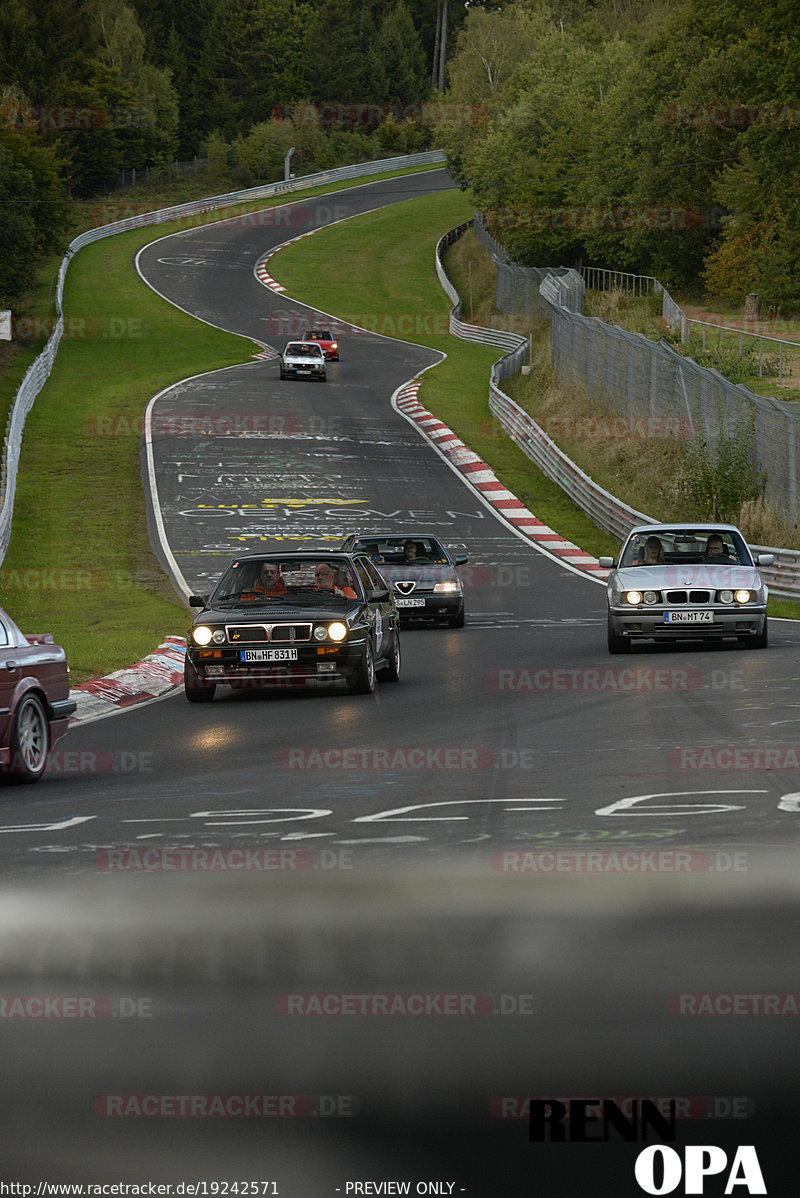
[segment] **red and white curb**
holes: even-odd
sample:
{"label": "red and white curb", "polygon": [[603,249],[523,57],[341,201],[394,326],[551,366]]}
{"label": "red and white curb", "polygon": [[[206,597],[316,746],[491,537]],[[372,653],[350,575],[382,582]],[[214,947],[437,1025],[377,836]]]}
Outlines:
{"label": "red and white curb", "polygon": [[71,696],[79,705],[70,723],[88,722],[113,714],[117,711],[151,701],[168,693],[183,683],[184,662],[186,647],[185,637],[166,636],[156,651],[134,665],[118,670],[107,676],[80,684],[71,690]]}
{"label": "red and white curb", "polygon": [[418,402],[417,396],[421,382],[417,378],[399,389],[396,396],[396,406],[402,414],[413,421],[420,430],[460,473],[464,478],[518,533],[570,566],[601,578],[607,577],[608,571],[599,565],[599,561],[544,524],[510,491],[499,481],[490,466],[460,440],[451,429]]}
{"label": "red and white curb", "polygon": [[258,260],[254,268],[254,274],[258,281],[275,293],[283,293],[287,290],[269,274],[266,265],[270,258],[284,248],[320,230],[315,229],[299,235],[269,250]]}

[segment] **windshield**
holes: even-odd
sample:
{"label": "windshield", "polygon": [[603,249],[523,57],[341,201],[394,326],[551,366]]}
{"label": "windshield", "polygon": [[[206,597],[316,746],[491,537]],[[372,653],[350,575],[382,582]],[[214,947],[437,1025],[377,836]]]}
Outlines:
{"label": "windshield", "polygon": [[337,603],[361,597],[359,584],[349,562],[334,558],[302,559],[279,556],[271,558],[235,560],[221,578],[210,598],[209,604],[232,603],[247,605],[254,603],[283,605],[294,603],[306,604],[333,601]]}
{"label": "windshield", "polygon": [[421,564],[447,564],[448,558],[440,542],[434,537],[397,537],[360,538],[356,543],[356,547],[359,551],[367,553],[372,560],[378,564],[395,564],[399,565],[417,562]]}
{"label": "windshield", "polygon": [[321,347],[315,342],[291,343],[286,346],[285,354],[300,356],[300,355],[317,357],[321,356],[322,352]]}
{"label": "windshield", "polygon": [[699,526],[681,529],[640,530],[631,536],[625,547],[620,560],[620,567],[694,564],[753,565],[751,555],[741,535],[735,530]]}

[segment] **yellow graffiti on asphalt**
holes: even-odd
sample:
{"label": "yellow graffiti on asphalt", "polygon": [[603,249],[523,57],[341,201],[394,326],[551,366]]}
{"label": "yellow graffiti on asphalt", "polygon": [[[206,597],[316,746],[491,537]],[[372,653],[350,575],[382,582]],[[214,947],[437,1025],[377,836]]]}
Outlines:
{"label": "yellow graffiti on asphalt", "polygon": [[349,506],[366,503],[367,499],[318,498],[292,499],[288,498],[271,498],[261,500],[260,503],[240,503],[211,505],[199,504],[198,509],[208,510],[227,509],[252,509],[275,508],[280,506],[300,508],[312,505],[336,505]]}

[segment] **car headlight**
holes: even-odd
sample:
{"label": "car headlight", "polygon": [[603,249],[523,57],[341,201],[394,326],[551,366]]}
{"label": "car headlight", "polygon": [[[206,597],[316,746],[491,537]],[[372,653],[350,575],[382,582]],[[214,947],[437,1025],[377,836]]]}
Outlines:
{"label": "car headlight", "polygon": [[732,591],[728,589],[724,589],[719,592],[719,601],[723,603],[728,604],[732,602],[734,597]]}
{"label": "car headlight", "polygon": [[192,637],[196,645],[204,646],[208,645],[212,638],[212,630],[206,626],[198,626],[192,630]]}
{"label": "car headlight", "polygon": [[223,644],[226,640],[226,635],[223,629],[218,629],[213,632],[212,639],[213,644]]}
{"label": "car headlight", "polygon": [[749,602],[751,599],[751,591],[742,589],[735,592],[734,597],[737,603],[743,604]]}
{"label": "car headlight", "polygon": [[642,599],[643,597],[641,592],[637,590],[633,590],[624,594],[624,601],[631,605],[638,605],[642,603]]}
{"label": "car headlight", "polygon": [[347,634],[347,629],[346,625],[340,622],[334,622],[328,626],[327,632],[330,639],[336,642],[340,642],[344,640]]}
{"label": "car headlight", "polygon": [[323,641],[328,638],[328,629],[324,626],[320,625],[320,626],[315,627],[313,635],[316,640]]}
{"label": "car headlight", "polygon": [[435,583],[433,589],[435,593],[456,593],[460,591],[460,587],[458,583],[454,581],[445,581]]}
{"label": "car headlight", "polygon": [[659,602],[659,593],[655,591],[649,590],[643,593],[644,604],[653,605]]}

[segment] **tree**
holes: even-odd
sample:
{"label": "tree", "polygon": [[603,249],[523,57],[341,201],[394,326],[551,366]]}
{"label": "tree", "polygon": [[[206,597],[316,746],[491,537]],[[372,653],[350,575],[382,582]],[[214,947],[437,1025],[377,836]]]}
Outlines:
{"label": "tree", "polygon": [[34,135],[0,129],[0,244],[4,248],[0,258],[0,307],[16,307],[30,285],[39,255],[48,250],[59,248],[66,239],[65,230],[69,222],[57,160],[53,149],[39,145]]}

